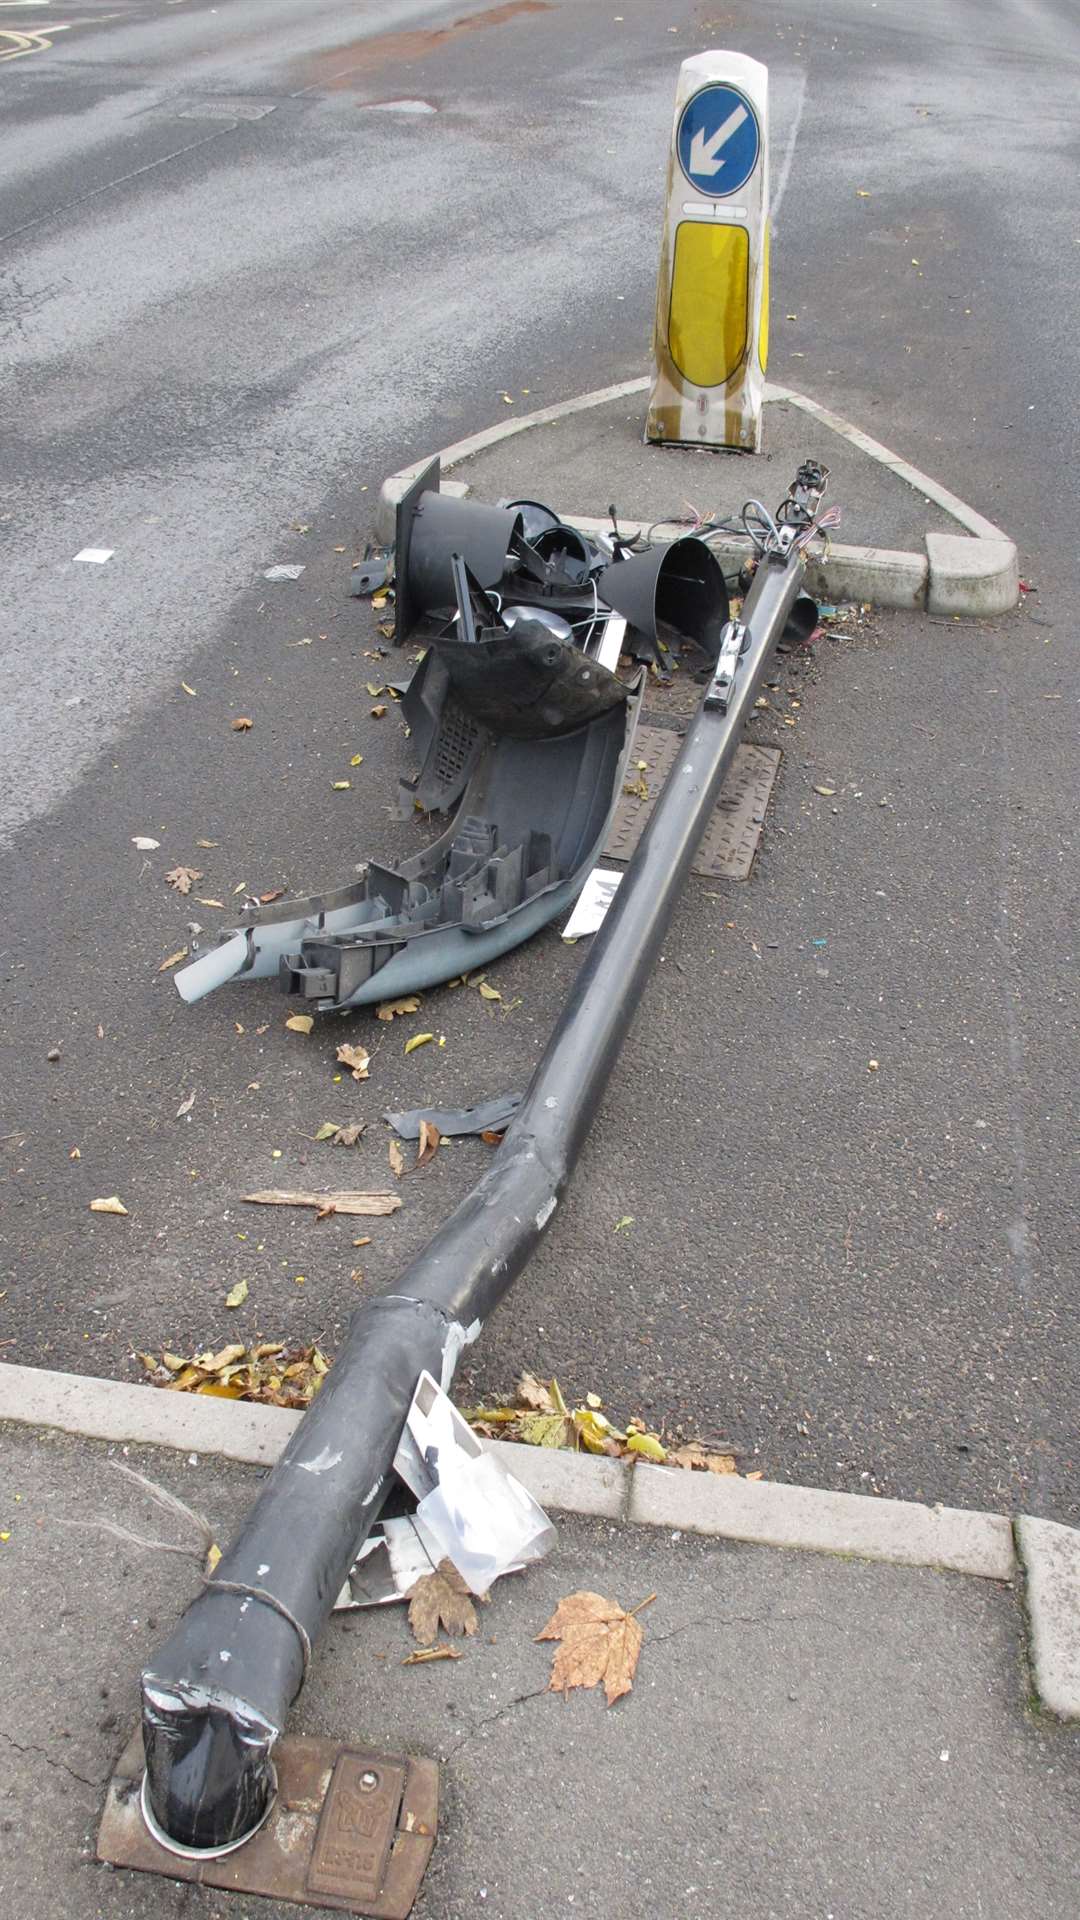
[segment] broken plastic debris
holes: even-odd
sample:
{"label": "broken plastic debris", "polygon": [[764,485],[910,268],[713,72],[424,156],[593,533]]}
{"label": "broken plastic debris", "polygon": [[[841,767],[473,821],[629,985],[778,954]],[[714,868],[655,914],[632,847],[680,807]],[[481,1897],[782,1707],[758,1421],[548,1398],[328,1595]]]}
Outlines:
{"label": "broken plastic debris", "polygon": [[621,872],[597,867],[590,874],[562,933],[563,940],[572,940],[596,932],[602,923],[623,876]]}
{"label": "broken plastic debris", "polygon": [[294,581],[300,577],[305,570],[305,564],[276,564],[265,570],[263,576],[269,582],[285,581]]}
{"label": "broken plastic debris", "polygon": [[95,564],[104,564],[112,557],[115,550],[109,549],[88,547],[81,550],[74,557],[74,561]]}
{"label": "broken plastic debris", "polygon": [[450,1559],[475,1595],[483,1595],[499,1575],[544,1557],[555,1543],[555,1528],[539,1505],[493,1453],[487,1452],[432,1376],[424,1370],[420,1376],[394,1461],[395,1471],[417,1497],[416,1522],[436,1541],[436,1563],[444,1556]]}
{"label": "broken plastic debris", "polygon": [[521,1093],[509,1092],[470,1108],[455,1110],[424,1108],[395,1113],[387,1112],[382,1116],[404,1140],[418,1140],[422,1121],[431,1124],[445,1137],[458,1137],[502,1130],[516,1114],[523,1097]]}

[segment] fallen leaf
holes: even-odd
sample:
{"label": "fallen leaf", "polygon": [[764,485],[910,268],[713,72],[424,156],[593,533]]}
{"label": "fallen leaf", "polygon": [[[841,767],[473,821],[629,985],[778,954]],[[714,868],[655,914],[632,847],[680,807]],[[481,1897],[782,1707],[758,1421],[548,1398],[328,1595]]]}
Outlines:
{"label": "fallen leaf", "polygon": [[386,1191],[337,1191],[326,1193],[273,1189],[258,1191],[241,1196],[246,1203],[265,1205],[309,1207],[318,1210],[332,1203],[337,1212],[352,1215],[387,1215],[399,1209],[402,1203],[400,1195]]}
{"label": "fallen leaf", "polygon": [[366,1049],[346,1044],[337,1047],[336,1059],[350,1068],[354,1079],[360,1081],[369,1078],[370,1055]]}
{"label": "fallen leaf", "polygon": [[704,1470],[720,1475],[733,1475],[738,1472],[735,1458],[729,1454],[712,1453],[707,1449],[689,1443],[677,1449],[669,1450],[666,1461],[669,1465],[689,1470]]}
{"label": "fallen leaf", "polygon": [[321,1124],[314,1135],[315,1141],[321,1141],[333,1138],[339,1130],[337,1123],[327,1121]]}
{"label": "fallen leaf", "polygon": [[122,1216],[128,1216],[128,1211],[117,1195],[93,1199],[89,1204],[89,1210],[98,1213]]}
{"label": "fallen leaf", "polygon": [[239,1308],[248,1297],[248,1283],[245,1277],[236,1283],[230,1290],[225,1297],[224,1303],[226,1307],[232,1309]]}
{"label": "fallen leaf", "polygon": [[244,716],[239,716],[231,721],[231,730],[239,732],[244,732],[252,729],[253,725],[253,721],[250,717]]}
{"label": "fallen leaf", "polygon": [[434,1037],[433,1033],[421,1033],[412,1036],[405,1044],[403,1052],[407,1055],[418,1048],[433,1041]]}
{"label": "fallen leaf", "polygon": [[69,1159],[73,1161],[79,1161],[81,1158],[81,1153],[79,1147],[73,1147],[69,1153]]}
{"label": "fallen leaf", "polygon": [[269,904],[283,897],[284,892],[284,888],[280,887],[276,887],[260,893],[259,900],[261,904]]}
{"label": "fallen leaf", "polygon": [[182,690],[191,697],[196,697],[196,690],[185,682],[181,681]]}
{"label": "fallen leaf", "polygon": [[417,996],[406,997],[381,1003],[376,1007],[376,1016],[380,1021],[389,1022],[399,1016],[413,1013],[419,1009],[421,1002]]}
{"label": "fallen leaf", "polygon": [[219,843],[211,841],[207,839],[197,839],[195,844],[202,849],[212,849],[217,847]]}
{"label": "fallen leaf", "polygon": [[855,189],[856,197],[867,198],[871,197],[869,190],[859,189]]}
{"label": "fallen leaf", "polygon": [[500,1145],[504,1137],[504,1131],[484,1130],[481,1134],[481,1140],[485,1143],[492,1146],[496,1146]]}
{"label": "fallen leaf", "polygon": [[211,1542],[207,1550],[206,1561],[206,1571],[209,1576],[214,1573],[222,1557],[221,1549],[215,1542]]}
{"label": "fallen leaf", "polygon": [[410,1630],[422,1647],[434,1644],[440,1630],[472,1636],[478,1631],[478,1621],[474,1601],[463,1578],[449,1559],[444,1558],[434,1572],[420,1577],[408,1593]]}
{"label": "fallen leaf", "polygon": [[353,1239],[352,1244],[354,1248],[362,1247],[371,1243],[371,1235],[365,1235],[360,1237]]}
{"label": "fallen leaf", "polygon": [[603,1682],[608,1705],[631,1690],[643,1639],[643,1630],[635,1615],[656,1596],[651,1596],[630,1613],[594,1592],[582,1590],[561,1600],[552,1618],[536,1637],[538,1641],[558,1640],[562,1642],[553,1659],[549,1690],[565,1694],[577,1687],[593,1688]]}
{"label": "fallen leaf", "polygon": [[387,708],[385,704],[380,703],[373,706],[370,710],[371,717],[380,719],[386,716]]}
{"label": "fallen leaf", "polygon": [[523,1405],[534,1410],[549,1412],[555,1410],[551,1393],[548,1386],[526,1371],[521,1375],[517,1388],[517,1400]]}
{"label": "fallen leaf", "polygon": [[421,1118],[419,1125],[419,1144],[415,1167],[419,1168],[427,1164],[434,1158],[442,1137],[439,1129],[431,1122]]}
{"label": "fallen leaf", "polygon": [[401,1148],[396,1140],[390,1140],[388,1148],[388,1156],[391,1169],[396,1177],[401,1177],[405,1169],[404,1157]]}
{"label": "fallen leaf", "polygon": [[626,1450],[630,1453],[661,1463],[667,1460],[667,1451],[660,1440],[655,1434],[636,1432],[628,1432],[626,1440]]}
{"label": "fallen leaf", "polygon": [[157,850],[160,846],[160,840],[146,836],[132,836],[132,843],[137,850],[144,851]]}
{"label": "fallen leaf", "polygon": [[402,1660],[401,1665],[425,1664],[448,1659],[456,1660],[463,1657],[461,1652],[443,1641],[434,1646],[417,1648]]}
{"label": "fallen leaf", "polygon": [[347,779],[332,781],[332,790],[337,791],[342,791],[349,790],[351,786],[351,782]]}
{"label": "fallen leaf", "polygon": [[201,897],[197,897],[197,903],[211,908],[223,909],[225,903],[215,898]]}
{"label": "fallen leaf", "polygon": [[193,883],[203,877],[200,871],[184,865],[179,865],[165,874],[165,883],[182,896],[190,894]]}
{"label": "fallen leaf", "polygon": [[336,1128],[331,1137],[331,1144],[347,1148],[357,1145],[365,1132],[368,1122],[355,1122]]}
{"label": "fallen leaf", "polygon": [[290,1030],[309,1035],[314,1027],[314,1016],[309,1014],[296,1014],[288,1017],[285,1022],[285,1027]]}
{"label": "fallen leaf", "polygon": [[350,765],[354,767],[361,765],[363,761],[363,755],[358,753],[351,757],[350,761]]}
{"label": "fallen leaf", "polygon": [[497,989],[490,986],[485,980],[479,983],[479,992],[482,998],[489,1001],[501,1001],[502,997],[501,992]]}
{"label": "fallen leaf", "polygon": [[178,1119],[190,1112],[195,1102],[196,1096],[196,1092],[192,1091],[181,1103],[176,1112],[176,1118]]}
{"label": "fallen leaf", "polygon": [[615,1224],[613,1231],[617,1233],[625,1231],[634,1223],[634,1216],[623,1216]]}
{"label": "fallen leaf", "polygon": [[374,698],[383,693],[385,689],[383,685],[370,682],[366,683],[366,689],[369,695]]}
{"label": "fallen leaf", "polygon": [[833,787],[822,785],[814,785],[814,792],[824,797],[833,797],[837,790]]}

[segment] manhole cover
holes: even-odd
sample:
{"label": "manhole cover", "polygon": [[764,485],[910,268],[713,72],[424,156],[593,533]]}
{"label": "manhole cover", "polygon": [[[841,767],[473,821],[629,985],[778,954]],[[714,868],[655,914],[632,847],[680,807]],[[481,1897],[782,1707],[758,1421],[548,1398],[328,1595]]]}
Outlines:
{"label": "manhole cover", "polygon": [[287,1734],[274,1749],[279,1794],[266,1824],[243,1847],[218,1859],[190,1859],[170,1852],[151,1836],[141,1814],[139,1793],[143,1769],[142,1735],[137,1732],[121,1757],[109,1787],[98,1839],[98,1857],[111,1864],[221,1889],[386,1920],[405,1920],[414,1902],[435,1843],[438,1812],[438,1766],[427,1758],[388,1756],[341,1746],[327,1739]]}
{"label": "manhole cover", "polygon": [[[766,809],[781,759],[780,749],[743,743],[736,750],[712,819],[700,845],[692,870],[702,878],[748,879],[763,826]],[[604,850],[605,858],[629,862],[682,744],[681,736],[670,728],[638,726],[625,782],[626,788],[618,802]]]}

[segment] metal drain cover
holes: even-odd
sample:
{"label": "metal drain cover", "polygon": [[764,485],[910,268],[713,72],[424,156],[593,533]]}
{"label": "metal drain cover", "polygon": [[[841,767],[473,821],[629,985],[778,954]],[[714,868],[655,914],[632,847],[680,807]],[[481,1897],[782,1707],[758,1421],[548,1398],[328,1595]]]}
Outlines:
{"label": "metal drain cover", "polygon": [[[763,827],[766,808],[781,760],[780,749],[741,743],[736,751],[712,819],[701,842],[691,870],[704,878],[748,879]],[[629,862],[682,744],[682,737],[671,728],[638,726],[625,789],[618,802],[604,849],[605,858]]]}
{"label": "metal drain cover", "polygon": [[274,1749],[278,1780],[278,1797],[266,1824],[242,1847],[219,1858],[191,1859],[171,1852],[150,1836],[139,1806],[144,1752],[138,1730],[122,1755],[110,1784],[98,1837],[98,1858],[111,1864],[215,1888],[387,1920],[404,1920],[412,1908],[435,1844],[438,1813],[438,1766],[427,1758],[377,1755],[312,1736],[286,1735]]}

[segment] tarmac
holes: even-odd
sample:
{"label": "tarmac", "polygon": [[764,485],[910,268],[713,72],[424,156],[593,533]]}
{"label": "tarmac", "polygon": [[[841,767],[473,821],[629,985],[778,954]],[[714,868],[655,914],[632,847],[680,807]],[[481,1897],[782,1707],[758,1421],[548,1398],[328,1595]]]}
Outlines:
{"label": "tarmac", "polygon": [[[1059,1920],[1075,1911],[1080,1852],[1080,1533],[1043,1520],[520,1449],[505,1455],[558,1521],[558,1545],[547,1561],[499,1584],[460,1660],[402,1668],[411,1644],[402,1608],[332,1618],[288,1729],[439,1761],[442,1799],[438,1844],[414,1911],[420,1920],[535,1919],[563,1910],[740,1920],[925,1920]],[[115,1465],[130,1465],[204,1513],[224,1546],[295,1421],[287,1414],[37,1368],[0,1366],[0,1613],[5,1630],[7,1712],[0,1747],[0,1889],[6,1920],[284,1916],[297,1908],[116,1870],[96,1861],[95,1838],[107,1781],[137,1720],[139,1670],[198,1587],[198,1560],[115,1537],[101,1519],[159,1541],[182,1542]],[[781,495],[799,458],[825,458],[843,495],[860,503],[845,529],[875,543],[846,552],[917,558],[924,603],[933,592],[934,538],[999,549],[1012,543],[961,501],[959,516],[848,434],[824,428],[804,401],[770,401],[767,456],[744,458],[640,448],[640,382],[589,405],[551,410],[532,424],[545,438],[540,462],[528,427],[443,450],[453,481],[486,498],[535,493],[534,473],[557,473],[567,518],[604,515],[588,476],[602,470],[625,523]],[[596,1692],[549,1693],[550,1649],[535,1638],[561,1597],[585,1587],[643,1612],[644,1643],[632,1692],[609,1710]],[[836,596],[856,581],[856,562],[840,555]]]}
{"label": "tarmac", "polygon": [[[334,1615],[288,1729],[387,1753],[427,1754],[441,1765],[440,1836],[414,1912],[418,1920],[533,1920],[566,1910],[718,1920],[808,1919],[1060,1920],[1073,1912],[1080,1867],[1080,1731],[1040,1700],[1040,1678],[1073,1673],[1072,1718],[1080,1718],[1079,1535],[1059,1526],[1013,1553],[1011,1524],[990,1516],[513,1447],[503,1455],[547,1502],[559,1528],[547,1561],[498,1583],[459,1659],[403,1669],[411,1644],[403,1607]],[[190,1544],[116,1465],[130,1466],[204,1515],[222,1543],[237,1526],[296,1415],[15,1366],[0,1371],[3,1462],[0,1599],[5,1632],[5,1725],[0,1746],[0,1889],[6,1920],[285,1919],[296,1907],[114,1869],[94,1857],[106,1783],[138,1717],[138,1671],[197,1589],[201,1561],[148,1543]],[[598,1692],[550,1693],[550,1648],[535,1639],[562,1597],[584,1588],[643,1611],[644,1641],[632,1691],[609,1709]]]}

